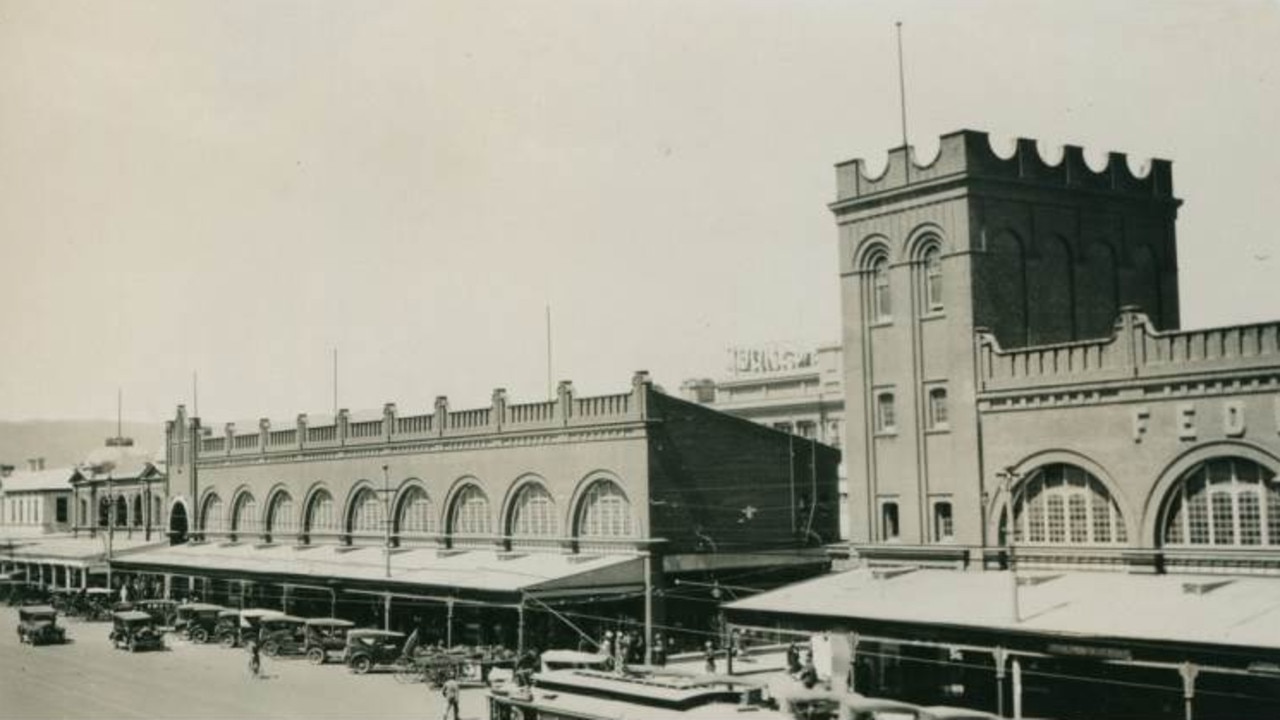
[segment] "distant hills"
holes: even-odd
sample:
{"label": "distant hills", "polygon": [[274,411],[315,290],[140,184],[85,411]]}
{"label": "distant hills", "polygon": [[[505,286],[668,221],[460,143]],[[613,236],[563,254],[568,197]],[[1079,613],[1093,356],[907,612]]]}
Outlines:
{"label": "distant hills", "polygon": [[[21,469],[27,469],[27,458],[44,457],[46,468],[70,467],[84,461],[91,451],[104,445],[107,438],[116,435],[116,422],[101,420],[57,420],[53,421],[0,421],[0,464],[9,464]],[[133,438],[136,449],[145,452],[159,452],[164,446],[164,423],[123,422],[122,427],[124,436]]]}

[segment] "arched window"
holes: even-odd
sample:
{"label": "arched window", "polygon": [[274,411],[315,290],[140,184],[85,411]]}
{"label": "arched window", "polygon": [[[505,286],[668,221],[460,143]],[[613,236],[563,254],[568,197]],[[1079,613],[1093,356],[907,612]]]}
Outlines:
{"label": "arched window", "polygon": [[437,529],[434,506],[425,490],[417,486],[412,486],[405,493],[400,503],[397,524],[398,532],[403,533],[435,534]]}
{"label": "arched window", "polygon": [[143,508],[144,508],[142,496],[139,494],[133,496],[132,509],[132,521],[131,525],[135,527],[142,527],[144,519]]}
{"label": "arched window", "polygon": [[889,262],[886,255],[881,254],[871,260],[869,267],[871,278],[871,316],[873,321],[886,321],[890,319],[892,310],[889,277]]}
{"label": "arched window", "polygon": [[452,535],[487,535],[491,534],[489,502],[484,492],[477,485],[467,485],[458,494],[453,504],[449,526],[449,530]]}
{"label": "arched window", "polygon": [[81,497],[78,504],[78,525],[83,527],[83,526],[87,525],[88,517],[88,501]]}
{"label": "arched window", "polygon": [[1101,545],[1127,542],[1127,530],[1118,505],[1101,482],[1082,468],[1068,464],[1052,464],[1036,469],[1015,492],[1015,542],[1027,544]]}
{"label": "arched window", "polygon": [[1235,546],[1280,545],[1280,483],[1276,482],[1275,473],[1253,461],[1238,457],[1214,458],[1198,465],[1181,478],[1171,494],[1162,535],[1166,546],[1202,545]]}
{"label": "arched window", "polygon": [[289,493],[281,491],[272,497],[267,519],[267,532],[273,536],[273,540],[278,540],[282,536],[296,533],[298,528],[295,508],[293,499]]}
{"label": "arched window", "polygon": [[258,510],[256,500],[250,493],[242,493],[236,500],[232,521],[232,532],[248,534],[255,533],[259,530]]}
{"label": "arched window", "polygon": [[116,527],[127,527],[128,523],[128,511],[129,507],[126,498],[122,495],[116,496],[116,502],[114,523]]}
{"label": "arched window", "polygon": [[206,497],[200,517],[200,529],[203,531],[216,531],[220,530],[224,527],[223,514],[223,504],[219,496],[215,492]]}
{"label": "arched window", "polygon": [[589,487],[581,501],[576,532],[577,536],[585,538],[600,537],[630,537],[634,533],[630,502],[622,490],[615,482],[608,480],[597,480]]}
{"label": "arched window", "polygon": [[932,245],[922,254],[923,276],[924,304],[925,309],[930,312],[938,312],[944,308],[943,297],[943,279],[941,261],[941,251],[937,245]]}
{"label": "arched window", "polygon": [[519,491],[513,502],[508,534],[515,537],[544,536],[554,536],[558,534],[555,500],[541,484],[531,482],[524,485]]}
{"label": "arched window", "polygon": [[385,516],[383,502],[374,491],[368,488],[362,488],[353,499],[349,517],[348,532],[355,534],[385,533],[384,519]]}
{"label": "arched window", "polygon": [[109,498],[104,496],[99,500],[98,515],[98,527],[108,527],[110,523],[110,519],[112,504]]}
{"label": "arched window", "polygon": [[326,489],[320,489],[312,497],[307,509],[305,526],[307,533],[334,533],[339,531],[338,517],[335,509],[332,495]]}
{"label": "arched window", "polygon": [[150,524],[153,526],[159,526],[163,525],[162,518],[162,501],[160,497],[152,494],[152,512],[150,520]]}
{"label": "arched window", "polygon": [[945,387],[933,387],[928,390],[928,413],[929,425],[931,429],[942,429],[949,426],[949,416],[947,398],[947,391]]}

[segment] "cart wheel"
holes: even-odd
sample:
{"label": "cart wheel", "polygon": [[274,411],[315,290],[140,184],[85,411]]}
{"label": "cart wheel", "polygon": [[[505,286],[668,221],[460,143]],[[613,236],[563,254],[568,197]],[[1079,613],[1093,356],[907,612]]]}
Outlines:
{"label": "cart wheel", "polygon": [[263,651],[268,657],[275,658],[279,654],[280,650],[279,644],[274,641],[269,641],[263,645]]}
{"label": "cart wheel", "polygon": [[192,641],[202,644],[207,642],[209,638],[208,632],[202,628],[198,628],[191,633],[191,637]]}
{"label": "cart wheel", "polygon": [[232,648],[236,646],[236,638],[233,634],[227,633],[218,638],[220,645],[225,648]]}
{"label": "cart wheel", "polygon": [[307,660],[314,665],[321,665],[325,663],[326,657],[325,651],[319,648],[312,648],[307,653]]}
{"label": "cart wheel", "polygon": [[350,666],[351,670],[358,674],[367,674],[372,668],[373,664],[371,658],[367,656],[359,656],[352,660]]}
{"label": "cart wheel", "polygon": [[417,681],[417,669],[413,666],[409,664],[401,664],[396,667],[395,677],[398,682],[407,684],[412,683]]}

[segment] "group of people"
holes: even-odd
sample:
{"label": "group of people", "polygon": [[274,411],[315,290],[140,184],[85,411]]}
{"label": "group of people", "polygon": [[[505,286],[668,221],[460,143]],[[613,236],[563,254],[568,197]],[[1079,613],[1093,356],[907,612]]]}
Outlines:
{"label": "group of people", "polygon": [[[605,630],[596,648],[598,653],[609,657],[613,670],[622,671],[628,664],[641,664],[646,662],[646,646],[643,634],[634,630],[622,631]],[[653,665],[664,666],[671,641],[669,637],[665,639],[660,634],[654,636],[649,658]]]}

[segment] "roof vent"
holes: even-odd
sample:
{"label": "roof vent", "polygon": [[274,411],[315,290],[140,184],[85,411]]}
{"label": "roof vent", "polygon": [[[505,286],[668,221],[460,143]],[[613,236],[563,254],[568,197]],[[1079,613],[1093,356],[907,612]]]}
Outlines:
{"label": "roof vent", "polygon": [[1183,594],[1198,595],[1205,595],[1227,585],[1231,584],[1235,581],[1229,578],[1224,580],[1218,580],[1183,582],[1182,585]]}

